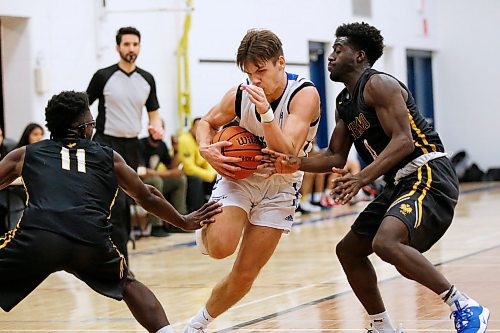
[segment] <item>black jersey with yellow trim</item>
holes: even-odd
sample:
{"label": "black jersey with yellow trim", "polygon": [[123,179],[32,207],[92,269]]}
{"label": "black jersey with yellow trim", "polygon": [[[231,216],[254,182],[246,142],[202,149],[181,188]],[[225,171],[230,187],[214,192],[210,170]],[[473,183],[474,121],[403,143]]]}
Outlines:
{"label": "black jersey with yellow trim", "polygon": [[364,89],[370,77],[376,74],[389,75],[398,81],[402,88],[406,90],[408,94],[406,105],[408,117],[410,124],[413,141],[415,148],[413,152],[402,160],[384,175],[391,180],[399,169],[417,157],[430,152],[444,152],[444,147],[438,134],[420,113],[412,95],[406,86],[401,82],[389,74],[375,70],[370,68],[365,71],[358,80],[355,86],[352,96],[350,96],[346,88],[337,96],[336,105],[339,116],[344,122],[350,134],[358,153],[365,162],[370,165],[386,147],[390,141],[390,137],[387,136],[377,116],[375,109],[366,105],[363,96]]}
{"label": "black jersey with yellow trim", "polygon": [[21,227],[41,229],[57,233],[87,244],[104,245],[110,235],[111,225],[109,221],[110,213],[117,191],[117,182],[114,170],[113,152],[111,148],[102,146],[98,143],[88,140],[79,139],[58,141],[46,140],[27,146],[22,173],[22,178],[27,194],[27,205],[20,223]]}

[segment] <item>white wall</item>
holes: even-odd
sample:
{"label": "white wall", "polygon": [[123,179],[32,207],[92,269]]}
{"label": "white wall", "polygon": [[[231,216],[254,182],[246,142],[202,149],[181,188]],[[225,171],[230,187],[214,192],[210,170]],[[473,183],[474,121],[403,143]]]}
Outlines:
{"label": "white wall", "polygon": [[452,0],[439,0],[438,16],[442,18],[438,23],[441,34],[439,49],[434,59],[435,94],[439,97],[436,101],[437,116],[436,121],[441,135],[450,151],[466,150],[470,156],[481,168],[500,166],[500,149],[497,145],[500,141],[500,105],[496,99],[500,92],[498,80],[500,76],[499,56],[500,46],[498,35],[500,28],[500,2],[494,0],[464,1],[459,4]]}
{"label": "white wall", "polygon": [[[386,55],[375,64],[376,69],[386,70],[406,82],[406,49],[421,49],[434,51],[434,92],[436,125],[449,151],[466,149],[480,166],[485,168],[500,164],[500,149],[487,149],[489,142],[500,142],[500,132],[493,129],[500,116],[488,97],[494,96],[499,69],[494,58],[500,50],[495,33],[500,30],[500,3],[496,0],[443,0],[437,1],[403,0],[399,1],[372,0],[372,18],[353,17],[350,0],[252,0],[194,0],[189,47],[193,116],[202,115],[232,86],[240,83],[244,76],[234,63],[200,63],[200,59],[234,60],[238,44],[249,28],[270,28],[282,38],[287,62],[308,64],[308,41],[318,41],[330,45],[334,37],[335,28],[341,23],[364,20],[381,29],[387,46]],[[166,120],[168,134],[172,133],[180,126],[177,115],[177,80],[175,51],[183,29],[185,0],[108,0],[104,9],[101,0],[0,0],[0,14],[4,31],[2,39],[6,130],[10,137],[17,138],[28,119],[43,123],[43,110],[50,95],[65,89],[84,90],[96,69],[118,62],[114,39],[117,28],[127,25],[136,26],[142,33],[142,48],[137,64],[155,76],[162,115]],[[50,84],[45,93],[35,93],[34,72],[36,59],[41,56],[45,61]],[[333,128],[334,98],[343,86],[327,82],[329,127]],[[287,70],[308,76],[308,66],[289,66]],[[427,20],[428,32],[424,35],[423,20]]]}

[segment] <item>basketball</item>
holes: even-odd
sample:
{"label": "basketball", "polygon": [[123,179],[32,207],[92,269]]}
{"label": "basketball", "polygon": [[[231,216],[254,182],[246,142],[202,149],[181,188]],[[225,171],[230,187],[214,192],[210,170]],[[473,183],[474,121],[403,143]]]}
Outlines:
{"label": "basketball", "polygon": [[212,140],[212,143],[223,141],[228,141],[232,143],[232,145],[227,147],[222,148],[221,152],[224,156],[242,158],[241,162],[233,163],[229,163],[233,165],[241,168],[239,172],[235,172],[235,179],[243,179],[253,174],[256,170],[260,162],[255,160],[255,156],[260,155],[261,151],[262,145],[258,137],[240,126],[231,126],[222,129],[215,134]]}

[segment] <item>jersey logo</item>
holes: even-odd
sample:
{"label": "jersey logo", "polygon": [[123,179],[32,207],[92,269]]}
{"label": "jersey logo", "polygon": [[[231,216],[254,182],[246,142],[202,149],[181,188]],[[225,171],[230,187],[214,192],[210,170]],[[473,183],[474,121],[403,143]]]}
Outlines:
{"label": "jersey logo", "polygon": [[404,215],[405,216],[412,213],[413,209],[412,208],[409,204],[404,203],[400,205],[400,213]]}
{"label": "jersey logo", "polygon": [[347,126],[351,133],[354,139],[355,140],[362,136],[365,131],[369,128],[370,128],[370,123],[366,118],[362,112],[359,116],[355,117],[355,120],[349,123]]}
{"label": "jersey logo", "polygon": [[72,148],[77,145],[75,144],[77,143],[71,143],[67,144],[67,147],[71,149]]}
{"label": "jersey logo", "polygon": [[288,221],[293,221],[294,220],[292,215],[287,215],[289,216],[285,217],[285,220]]}

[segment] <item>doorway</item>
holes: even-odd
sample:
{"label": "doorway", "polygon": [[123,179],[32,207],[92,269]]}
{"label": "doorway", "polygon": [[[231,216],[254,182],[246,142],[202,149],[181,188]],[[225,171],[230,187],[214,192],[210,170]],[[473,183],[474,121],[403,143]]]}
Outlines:
{"label": "doorway", "polygon": [[421,113],[430,124],[434,126],[434,110],[432,64],[432,52],[420,50],[407,50],[407,65],[408,87],[415,99]]}
{"label": "doorway", "polygon": [[321,109],[320,120],[316,137],[318,147],[321,149],[327,147],[329,143],[328,123],[327,110],[326,87],[325,66],[326,62],[325,53],[325,44],[321,42],[315,42],[309,41],[309,57],[310,79],[315,84],[320,96]]}

